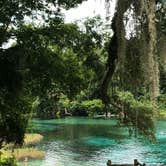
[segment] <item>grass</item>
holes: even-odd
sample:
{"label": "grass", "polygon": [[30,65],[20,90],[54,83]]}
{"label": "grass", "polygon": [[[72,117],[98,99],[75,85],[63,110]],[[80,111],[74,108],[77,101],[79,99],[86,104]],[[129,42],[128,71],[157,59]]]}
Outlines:
{"label": "grass", "polygon": [[32,159],[40,159],[44,158],[44,152],[42,151],[36,150],[38,149],[30,148],[22,148],[18,149],[15,149],[14,152],[11,152],[14,157],[18,160],[24,160],[25,158]]}
{"label": "grass", "polygon": [[25,134],[24,141],[24,145],[31,145],[39,143],[43,138],[43,136],[39,134],[33,133],[35,134]]}
{"label": "grass", "polygon": [[[34,134],[26,133],[28,134],[25,134],[24,139],[23,143],[24,142],[23,146],[32,145],[34,145],[38,143],[43,140],[43,136],[41,134],[33,133]],[[10,144],[6,144],[5,147],[6,148],[10,148],[15,146],[11,143]]]}
{"label": "grass", "polygon": [[[14,157],[18,160],[24,160],[25,158],[32,159],[42,159],[44,156],[44,152],[38,150],[34,148],[25,148],[27,147],[23,148],[14,149],[14,152],[12,153]],[[38,143],[43,139],[43,136],[39,134],[35,133],[32,134],[28,133],[26,135],[25,133],[24,142],[24,146],[37,144]]]}
{"label": "grass", "polygon": [[[25,146],[34,145],[40,142],[43,138],[43,136],[39,134],[36,133],[32,134],[27,133],[26,135],[25,133],[24,142],[24,146],[21,148],[15,148],[14,147],[13,144],[9,144],[5,146],[5,149],[1,149],[0,152],[1,152],[3,157],[8,158],[12,157],[13,155],[16,159],[17,160],[24,160],[25,158],[32,159],[40,159],[44,158],[44,152],[36,149],[34,148],[30,148]],[[14,151],[11,150],[13,147],[14,149]]]}
{"label": "grass", "polygon": [[20,148],[18,149],[14,149],[14,151],[10,150],[1,150],[2,156],[4,158],[8,158],[12,157],[12,156],[16,158],[16,160],[24,160],[25,158],[32,159],[40,159],[44,158],[44,152],[42,151],[40,151],[34,148]]}

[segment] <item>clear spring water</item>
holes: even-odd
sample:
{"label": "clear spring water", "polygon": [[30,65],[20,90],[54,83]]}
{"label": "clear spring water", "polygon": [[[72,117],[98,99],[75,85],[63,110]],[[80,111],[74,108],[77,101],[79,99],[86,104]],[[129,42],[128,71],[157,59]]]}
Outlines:
{"label": "clear spring water", "polygon": [[64,118],[66,119],[46,120],[33,120],[33,128],[34,132],[40,133],[44,136],[44,140],[39,144],[37,146],[38,149],[45,151],[45,158],[42,160],[33,160],[29,161],[28,166],[106,166],[106,162],[110,159],[115,163],[133,163],[133,159],[137,159],[141,162],[145,162],[149,166],[155,166],[166,165],[166,121],[158,121],[156,124],[156,129],[157,143],[150,143],[146,140],[142,138],[135,138],[129,137],[128,130],[123,127],[119,127],[116,120],[93,119],[85,118]]}

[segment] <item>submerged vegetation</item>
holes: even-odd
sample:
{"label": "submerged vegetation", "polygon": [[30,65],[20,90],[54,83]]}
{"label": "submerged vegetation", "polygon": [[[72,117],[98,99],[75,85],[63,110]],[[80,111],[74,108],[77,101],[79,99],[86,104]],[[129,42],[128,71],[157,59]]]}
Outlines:
{"label": "submerged vegetation", "polygon": [[[64,0],[59,0],[55,1],[49,0],[43,1],[23,0],[19,1],[1,0],[0,5],[1,10],[0,17],[0,150],[4,146],[2,145],[11,143],[15,145],[33,144],[42,140],[42,136],[36,134],[26,135],[28,123],[31,118],[40,118],[47,119],[58,118],[66,116],[93,116],[102,115],[106,117],[111,114],[118,117],[118,121],[136,133],[132,135],[140,134],[154,140],[154,126],[153,122],[155,118],[166,118],[166,49],[164,43],[166,39],[166,33],[165,29],[166,21],[165,13],[166,9],[166,3],[161,0],[141,1],[127,0],[118,0],[116,6],[116,10],[108,28],[99,16],[83,21],[72,23],[65,23],[61,10],[73,8],[84,1],[82,0],[74,0],[71,2]],[[0,165],[6,164],[15,166],[15,160],[12,158],[3,158],[0,154]],[[18,154],[14,157],[21,159],[20,153],[25,157],[29,152],[29,148],[24,150],[18,150]],[[31,149],[31,156],[27,157],[33,158],[33,153],[42,158],[43,154]],[[132,28],[127,28],[130,23],[130,18],[132,18]],[[39,18],[42,18],[42,23],[38,24]],[[109,7],[109,0],[105,2]],[[28,22],[26,18],[30,18]]]}

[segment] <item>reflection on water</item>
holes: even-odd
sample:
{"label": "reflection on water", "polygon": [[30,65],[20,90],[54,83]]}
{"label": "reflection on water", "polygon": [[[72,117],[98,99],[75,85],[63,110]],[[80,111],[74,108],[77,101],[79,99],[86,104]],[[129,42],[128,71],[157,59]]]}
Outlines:
{"label": "reflection on water", "polygon": [[33,120],[33,130],[44,135],[44,139],[37,147],[40,149],[45,151],[45,160],[35,160],[29,162],[28,166],[105,166],[108,159],[110,159],[116,163],[132,163],[135,158],[142,162],[146,162],[150,166],[166,165],[166,134],[162,134],[161,131],[166,130],[166,121],[161,121],[157,123],[157,133],[156,131],[157,139],[157,144],[152,144],[144,139],[137,139],[129,137],[127,129],[122,127],[119,127],[116,120],[93,119],[83,118],[65,118],[67,119],[47,120]]}

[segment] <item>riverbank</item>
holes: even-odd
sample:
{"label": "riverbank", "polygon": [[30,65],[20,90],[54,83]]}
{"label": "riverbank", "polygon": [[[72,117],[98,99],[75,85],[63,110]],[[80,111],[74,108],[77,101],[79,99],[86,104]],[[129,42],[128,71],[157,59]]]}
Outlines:
{"label": "riverbank", "polygon": [[31,134],[32,133],[28,133],[26,134],[25,135],[24,142],[23,146],[19,148],[18,146],[17,149],[14,145],[10,144],[6,145],[3,149],[0,150],[0,161],[5,164],[5,163],[12,166],[16,166],[13,164],[16,164],[16,161],[24,161],[26,159],[43,159],[45,154],[44,152],[30,146],[32,145],[36,145],[43,140],[43,136],[40,134],[35,133]]}

